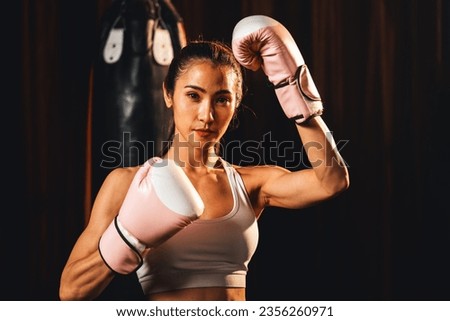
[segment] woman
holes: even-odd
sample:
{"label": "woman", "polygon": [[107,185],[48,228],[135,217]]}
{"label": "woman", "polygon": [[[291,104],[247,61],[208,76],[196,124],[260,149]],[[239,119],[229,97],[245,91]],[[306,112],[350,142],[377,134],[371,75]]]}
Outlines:
{"label": "woman", "polygon": [[[113,170],[105,180],[94,203],[89,223],[75,245],[62,274],[59,298],[63,300],[87,300],[96,298],[106,287],[120,268],[127,265],[123,262],[138,259],[126,273],[136,271],[145,294],[149,300],[245,300],[245,280],[248,264],[256,248],[258,239],[257,219],[266,207],[273,206],[295,209],[307,207],[335,196],[346,189],[349,183],[348,172],[320,115],[311,118],[296,125],[300,137],[304,145],[312,142],[325,148],[308,148],[307,155],[312,164],[311,168],[293,172],[277,166],[261,166],[243,167],[229,164],[216,153],[218,145],[234,116],[243,96],[243,84],[242,67],[235,58],[230,47],[220,42],[196,41],[188,44],[172,62],[163,86],[166,105],[173,110],[175,128],[171,146],[164,155],[136,168],[120,168]],[[114,271],[111,256],[116,256],[116,243],[108,244],[107,230],[118,231],[122,238],[129,232],[119,223],[112,227],[115,217],[122,215],[121,222],[132,219],[126,216],[123,201],[128,198],[137,176],[144,177],[153,171],[157,173],[156,163],[168,161],[177,165],[192,186],[193,197],[182,201],[196,203],[199,209],[183,226],[168,231],[162,239],[141,244],[140,237],[130,238],[137,242],[132,248],[135,253],[138,246],[143,246],[138,255],[125,257]],[[149,221],[147,225],[160,227],[161,223]],[[146,208],[150,216],[158,215]]]}

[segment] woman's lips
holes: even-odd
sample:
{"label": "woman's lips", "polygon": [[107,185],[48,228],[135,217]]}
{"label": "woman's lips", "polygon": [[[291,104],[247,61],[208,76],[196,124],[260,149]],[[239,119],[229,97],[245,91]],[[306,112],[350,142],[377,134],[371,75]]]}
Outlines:
{"label": "woman's lips", "polygon": [[209,136],[214,133],[214,132],[210,130],[198,129],[194,131],[196,132],[198,136],[202,137],[206,137]]}

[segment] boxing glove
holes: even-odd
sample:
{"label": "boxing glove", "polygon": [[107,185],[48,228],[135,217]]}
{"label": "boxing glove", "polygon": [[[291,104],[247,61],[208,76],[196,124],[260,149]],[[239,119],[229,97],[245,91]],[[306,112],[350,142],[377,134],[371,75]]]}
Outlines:
{"label": "boxing glove", "polygon": [[300,51],[288,30],[279,22],[269,17],[262,15],[252,15],[239,21],[234,28],[232,36],[232,49],[236,58],[243,67],[255,71],[261,67],[270,82],[274,86],[276,95],[281,106],[287,117],[299,124],[314,116],[323,114],[323,106],[321,98]]}
{"label": "boxing glove", "polygon": [[142,264],[145,253],[162,243],[200,217],[204,209],[204,205],[198,193],[182,169],[172,160],[155,157],[149,160],[139,169],[134,177],[118,214],[107,228],[100,238],[98,247],[100,255],[107,266],[113,271],[120,274],[128,274],[137,270]]}

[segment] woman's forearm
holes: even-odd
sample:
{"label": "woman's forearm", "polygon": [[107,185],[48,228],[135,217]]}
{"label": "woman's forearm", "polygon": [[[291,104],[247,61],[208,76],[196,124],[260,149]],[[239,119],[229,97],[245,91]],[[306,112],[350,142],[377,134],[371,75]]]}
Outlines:
{"label": "woman's forearm", "polygon": [[59,294],[61,300],[92,300],[99,296],[111,281],[113,279],[114,275],[109,268],[105,265],[98,252],[94,252],[86,258],[74,261],[67,265],[62,273]]}

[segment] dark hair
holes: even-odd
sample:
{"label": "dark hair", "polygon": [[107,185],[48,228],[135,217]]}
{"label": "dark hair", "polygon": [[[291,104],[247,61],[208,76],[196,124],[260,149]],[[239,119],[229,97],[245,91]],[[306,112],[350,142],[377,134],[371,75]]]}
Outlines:
{"label": "dark hair", "polygon": [[[192,64],[201,61],[208,61],[217,66],[223,66],[230,67],[237,76],[236,87],[237,96],[236,99],[238,107],[241,103],[246,90],[244,79],[244,69],[235,58],[231,48],[223,42],[213,40],[209,41],[205,40],[196,40],[190,42],[177,53],[170,65],[167,74],[164,80],[164,86],[168,95],[173,96],[176,81]],[[161,152],[161,157],[167,152],[173,139],[174,131],[174,124],[172,124],[171,134],[168,142]],[[234,116],[236,118],[236,112]]]}

